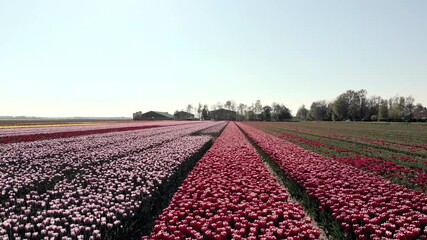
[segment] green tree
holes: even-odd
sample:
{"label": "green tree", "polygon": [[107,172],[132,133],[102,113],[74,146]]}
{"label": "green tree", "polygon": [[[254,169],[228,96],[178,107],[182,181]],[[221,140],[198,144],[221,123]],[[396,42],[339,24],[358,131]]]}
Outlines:
{"label": "green tree", "polygon": [[310,108],[309,114],[312,119],[318,121],[325,120],[326,118],[328,108],[326,103],[327,102],[323,100],[321,101],[317,101],[313,102]]}
{"label": "green tree", "polygon": [[413,97],[412,96],[408,96],[405,100],[404,115],[405,120],[407,121],[411,121],[413,119],[413,115],[415,107],[414,102],[415,101]]}
{"label": "green tree", "polygon": [[379,106],[378,117],[378,121],[382,121],[387,120],[389,116],[388,107],[388,101],[382,98]]}
{"label": "green tree", "polygon": [[306,109],[305,105],[301,105],[296,114],[296,117],[301,120],[305,120],[303,121],[307,120],[307,118],[309,111],[310,110]]}
{"label": "green tree", "polygon": [[388,114],[389,120],[393,121],[397,121],[400,119],[401,113],[400,115],[399,97],[397,96],[394,97],[389,99],[389,105]]}
{"label": "green tree", "polygon": [[263,120],[265,121],[269,121],[273,120],[271,118],[271,114],[272,108],[269,106],[267,105],[263,107],[263,111],[262,116],[263,114]]}
{"label": "green tree", "polygon": [[332,111],[335,117],[336,115],[337,119],[338,120],[344,120],[348,119],[349,107],[348,97],[347,97],[346,93],[342,93],[344,94],[339,95],[336,100],[332,103]]}
{"label": "green tree", "polygon": [[366,105],[367,111],[365,115],[365,119],[370,119],[374,121],[379,120],[379,110],[381,103],[381,97],[373,96],[367,100],[367,104]]}

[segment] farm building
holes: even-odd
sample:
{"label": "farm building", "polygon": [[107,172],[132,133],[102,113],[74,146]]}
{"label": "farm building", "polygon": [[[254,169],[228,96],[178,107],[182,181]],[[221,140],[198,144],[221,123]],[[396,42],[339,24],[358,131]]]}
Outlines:
{"label": "farm building", "polygon": [[139,111],[133,114],[133,120],[173,120],[174,118],[172,115],[166,112],[152,111],[148,111],[150,112],[143,113]]}
{"label": "farm building", "polygon": [[217,110],[213,110],[209,112],[209,116],[211,120],[236,120],[236,112],[234,111],[229,110],[225,109],[219,109]]}
{"label": "farm building", "polygon": [[174,113],[174,119],[177,120],[194,120],[194,114],[189,113],[184,111],[178,111]]}

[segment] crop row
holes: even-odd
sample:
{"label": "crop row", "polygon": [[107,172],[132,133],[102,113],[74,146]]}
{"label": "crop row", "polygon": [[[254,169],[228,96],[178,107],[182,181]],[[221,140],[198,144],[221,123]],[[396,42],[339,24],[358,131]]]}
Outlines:
{"label": "crop row", "polygon": [[353,237],[359,239],[378,239],[382,237],[397,239],[412,239],[416,238],[427,239],[427,196],[420,192],[411,190],[384,180],[377,176],[369,174],[335,160],[321,156],[244,124],[238,124],[242,129],[285,173],[289,177],[303,187],[311,198],[320,202],[320,211],[330,211],[335,218],[341,223],[342,229],[349,238]]}
{"label": "crop row", "polygon": [[286,123],[279,124],[265,123],[254,123],[252,126],[266,128],[275,129],[279,128],[282,132],[285,131],[296,133],[302,133],[313,136],[326,138],[337,139],[350,143],[366,144],[379,149],[385,149],[397,152],[405,153],[409,155],[416,155],[420,156],[427,153],[427,144],[422,140],[427,140],[422,134],[426,132],[422,126],[410,125],[396,125],[395,127],[389,126],[385,128],[379,124],[374,125],[370,124],[347,124],[337,123],[332,125],[327,123],[315,123],[317,124],[301,123],[298,125]]}
{"label": "crop row", "polygon": [[[89,160],[90,165],[84,165],[79,158],[69,162],[75,174],[72,178],[63,178],[55,184],[53,188],[43,192],[31,191],[22,196],[18,197],[15,184],[11,184],[12,191],[7,194],[7,198],[0,209],[0,236],[19,239],[41,239],[45,237],[69,239],[73,238],[98,239],[111,239],[130,232],[142,216],[136,213],[148,213],[153,206],[149,204],[155,202],[159,196],[156,192],[174,182],[171,178],[184,165],[202,151],[210,140],[209,136],[185,136],[192,132],[199,131],[201,127],[185,130],[155,137],[163,138],[162,142],[152,138],[148,138],[135,144],[147,150],[131,152],[132,146],[124,146],[126,154],[122,156],[114,152],[103,152],[110,159],[102,164],[92,164],[104,156],[97,156]],[[152,145],[156,142],[161,145],[147,149],[147,143]],[[51,167],[54,162],[44,163]],[[60,159],[55,159],[63,164]],[[115,158],[110,157],[115,154]]]}
{"label": "crop row", "polygon": [[211,127],[205,129],[201,131],[201,134],[219,134],[224,128],[227,124],[227,122],[221,122]]}
{"label": "crop row", "polygon": [[[118,136],[108,135],[108,138],[114,139],[113,144],[103,145],[102,147],[85,150],[76,149],[49,157],[43,158],[29,158],[3,156],[1,160],[0,181],[0,201],[4,201],[32,190],[37,190],[42,191],[45,189],[51,188],[54,183],[65,178],[71,178],[83,168],[89,168],[93,166],[101,165],[115,159],[146,149],[201,130],[212,125],[212,123],[205,123],[189,126],[181,126],[181,129],[176,129],[172,132],[165,132],[161,134],[147,136],[139,132],[133,135],[127,135],[119,134]],[[49,144],[46,144],[43,149],[49,153]],[[31,155],[31,150],[28,154]]]}
{"label": "crop row", "polygon": [[5,144],[0,144],[0,155],[3,160],[0,164],[4,164],[5,161],[30,160],[39,159],[49,157],[59,156],[67,152],[71,152],[71,153],[92,151],[107,146],[115,147],[114,144],[119,145],[124,143],[129,144],[145,137],[149,137],[175,131],[181,131],[185,129],[193,129],[191,128],[202,126],[202,129],[213,125],[204,123],[202,124],[197,124],[173,126],[157,128],[152,128],[127,132],[115,132],[100,134],[95,134],[69,138],[61,138],[45,140],[40,140],[32,142],[25,142]]}
{"label": "crop row", "polygon": [[307,149],[328,157],[332,157],[338,161],[357,167],[360,169],[380,175],[385,179],[390,180],[394,183],[402,185],[412,189],[427,192],[427,160],[426,155],[418,156],[407,154],[403,151],[397,152],[388,148],[381,148],[362,141],[356,141],[351,137],[325,133],[322,135],[317,131],[313,133],[309,130],[305,129],[293,129],[291,123],[278,125],[271,125],[267,128],[262,124],[249,124],[270,132],[274,135],[301,146]]}
{"label": "crop row", "polygon": [[426,174],[427,163],[426,159],[421,158],[417,159],[407,155],[395,153],[382,149],[377,149],[370,146],[344,142],[337,139],[327,139],[304,135],[281,133],[279,137],[286,139],[303,147],[326,156],[332,157],[338,161],[354,166],[360,169],[374,173],[394,182],[394,183],[401,184],[415,190],[427,191],[427,172]]}
{"label": "crop row", "polygon": [[[278,133],[279,137],[325,156],[331,157],[338,161],[351,165],[360,169],[380,175],[384,178],[393,181],[394,183],[401,184],[415,190],[427,191],[427,174],[425,169],[427,168],[427,160],[418,160],[402,154],[391,153],[386,150],[381,150],[363,145],[361,146],[355,143],[351,144],[337,140],[327,139],[301,135],[284,133]],[[419,164],[418,161],[423,162],[423,165]]]}
{"label": "crop row", "polygon": [[118,129],[130,127],[158,126],[166,126],[186,124],[189,122],[181,122],[159,121],[151,121],[149,122],[131,122],[129,123],[97,124],[82,126],[68,126],[52,127],[22,128],[18,128],[2,129],[0,133],[0,137],[6,137],[17,136],[42,134],[59,133],[87,131],[97,130],[112,129]]}
{"label": "crop row", "polygon": [[123,126],[117,125],[106,125],[88,126],[79,127],[57,128],[49,128],[23,129],[22,131],[16,130],[12,130],[4,132],[2,131],[0,138],[0,144],[14,143],[21,142],[28,142],[60,138],[67,138],[88,135],[95,134],[99,134],[113,132],[122,132],[138,130],[173,125],[177,124],[145,124],[123,124]]}
{"label": "crop row", "polygon": [[301,206],[295,203],[289,202],[286,190],[280,186],[264,165],[257,152],[234,123],[229,123],[225,129],[210,149],[199,162],[175,194],[170,204],[159,217],[149,239],[277,239],[317,239],[320,234],[317,228],[312,225],[311,220],[305,215]]}

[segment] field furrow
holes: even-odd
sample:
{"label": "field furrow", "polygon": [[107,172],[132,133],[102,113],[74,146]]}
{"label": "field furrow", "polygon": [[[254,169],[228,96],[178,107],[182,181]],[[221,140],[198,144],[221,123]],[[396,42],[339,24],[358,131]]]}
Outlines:
{"label": "field furrow", "polygon": [[397,239],[413,239],[418,238],[423,239],[427,237],[427,196],[421,192],[411,190],[384,180],[380,177],[369,174],[330,158],[325,157],[303,149],[295,145],[244,124],[238,124],[244,131],[280,168],[285,174],[298,183],[311,199],[320,202],[320,211],[328,211],[341,225],[342,230],[348,238],[367,239],[372,239],[383,237]]}
{"label": "field furrow", "polygon": [[318,229],[312,225],[311,221],[305,214],[301,206],[295,203],[290,202],[286,190],[280,186],[264,165],[256,150],[247,140],[234,123],[230,123],[216,141],[212,147],[200,161],[186,179],[172,199],[171,203],[160,216],[149,239],[292,239],[317,239],[320,235]]}

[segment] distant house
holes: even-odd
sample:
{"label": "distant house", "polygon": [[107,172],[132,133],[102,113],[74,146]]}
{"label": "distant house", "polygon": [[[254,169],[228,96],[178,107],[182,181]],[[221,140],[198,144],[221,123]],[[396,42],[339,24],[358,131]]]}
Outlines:
{"label": "distant house", "polygon": [[172,115],[166,112],[151,111],[144,113],[143,113],[139,111],[133,114],[133,120],[173,120],[174,118]]}
{"label": "distant house", "polygon": [[220,121],[221,120],[236,120],[236,115],[237,115],[235,111],[233,111],[225,109],[219,109],[217,110],[213,110],[209,112],[209,118],[212,120]]}
{"label": "distant house", "polygon": [[177,120],[194,120],[194,114],[189,113],[184,111],[178,111],[174,113],[174,119]]}

